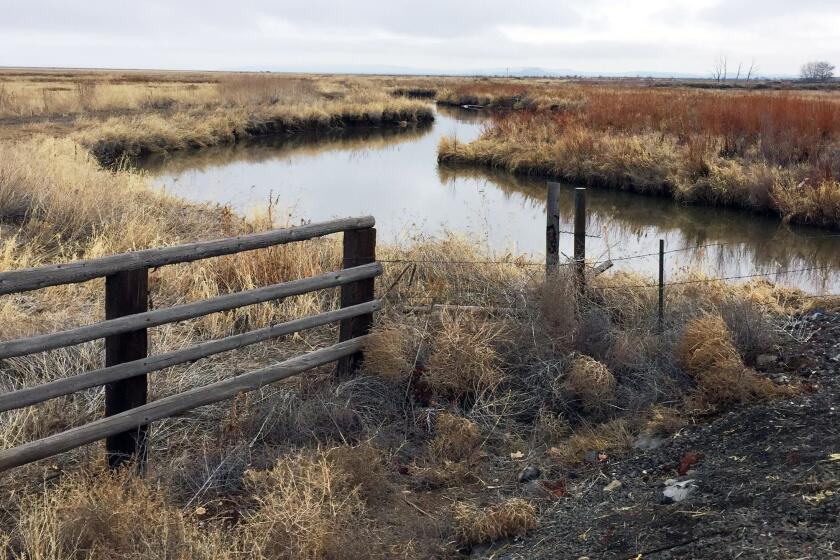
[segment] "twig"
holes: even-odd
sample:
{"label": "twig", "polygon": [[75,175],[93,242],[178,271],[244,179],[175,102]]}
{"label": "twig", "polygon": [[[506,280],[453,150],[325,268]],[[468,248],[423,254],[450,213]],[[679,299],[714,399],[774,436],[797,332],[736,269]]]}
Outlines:
{"label": "twig", "polygon": [[403,497],[404,501],[419,512],[423,514],[436,521],[437,521],[437,518],[432,515],[424,510],[404,496]]}

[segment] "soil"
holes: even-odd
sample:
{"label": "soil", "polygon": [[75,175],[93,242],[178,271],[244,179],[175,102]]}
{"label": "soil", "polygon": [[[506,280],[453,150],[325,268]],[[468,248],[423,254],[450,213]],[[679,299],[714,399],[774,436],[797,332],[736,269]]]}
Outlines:
{"label": "soil", "polygon": [[[766,368],[770,377],[788,376],[804,389],[798,397],[740,407],[666,438],[657,449],[635,450],[629,456],[567,473],[567,496],[543,502],[539,529],[522,540],[472,551],[472,557],[508,559],[573,558],[745,558],[840,558],[840,338],[840,311],[813,311],[797,319],[803,336],[781,349],[777,361]],[[679,481],[694,480],[695,490],[681,502],[669,503],[663,494],[668,479]],[[603,489],[616,479],[621,487],[608,492]]]}

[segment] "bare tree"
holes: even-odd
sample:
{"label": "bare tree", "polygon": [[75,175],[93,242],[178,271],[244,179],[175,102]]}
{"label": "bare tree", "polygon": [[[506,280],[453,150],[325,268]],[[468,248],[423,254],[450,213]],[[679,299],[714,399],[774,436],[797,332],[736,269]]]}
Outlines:
{"label": "bare tree", "polygon": [[722,55],[715,61],[712,71],[712,76],[714,80],[719,82],[727,80],[727,58]]}
{"label": "bare tree", "polygon": [[756,65],[755,59],[753,59],[747,72],[746,76],[746,80],[749,81],[754,73],[758,71],[758,67]]}
{"label": "bare tree", "polygon": [[834,75],[835,66],[828,62],[824,61],[813,61],[805,64],[801,67],[800,74],[801,79],[807,81],[814,81],[825,82],[831,80]]}
{"label": "bare tree", "polygon": [[735,79],[736,82],[740,79],[743,62],[739,62],[737,71]]}

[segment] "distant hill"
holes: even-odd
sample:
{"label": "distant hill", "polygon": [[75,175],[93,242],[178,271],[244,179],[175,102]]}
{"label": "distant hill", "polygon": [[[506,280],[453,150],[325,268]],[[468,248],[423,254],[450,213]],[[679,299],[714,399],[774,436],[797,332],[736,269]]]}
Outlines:
{"label": "distant hill", "polygon": [[[344,74],[371,74],[431,76],[498,76],[521,77],[553,77],[616,78],[627,77],[631,78],[686,79],[710,79],[710,73],[701,73],[639,70],[620,72],[594,72],[569,69],[551,69],[539,67],[490,68],[451,70],[384,65],[316,65],[296,67],[285,66],[269,67],[239,67],[229,69],[239,71],[264,71]],[[761,79],[796,79],[797,76],[790,74],[761,75]]]}

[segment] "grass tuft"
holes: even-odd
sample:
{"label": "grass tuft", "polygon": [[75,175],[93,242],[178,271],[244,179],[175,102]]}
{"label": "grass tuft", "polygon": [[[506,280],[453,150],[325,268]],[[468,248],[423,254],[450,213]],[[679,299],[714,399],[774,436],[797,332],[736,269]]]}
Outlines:
{"label": "grass tuft", "polygon": [[524,536],[537,527],[537,521],[536,510],[533,505],[520,498],[513,498],[504,502],[480,509],[470,504],[462,502],[456,503],[454,507],[454,517],[456,529],[456,537],[459,543],[466,546],[493,542],[502,539]]}

